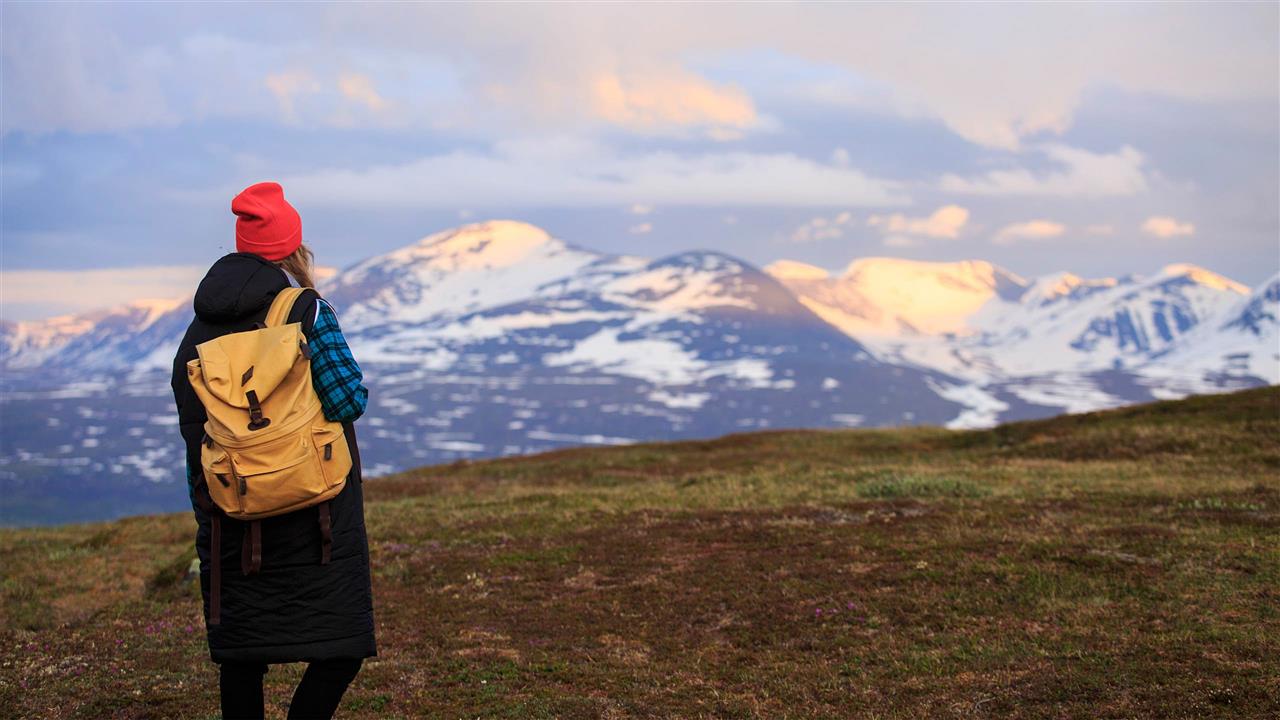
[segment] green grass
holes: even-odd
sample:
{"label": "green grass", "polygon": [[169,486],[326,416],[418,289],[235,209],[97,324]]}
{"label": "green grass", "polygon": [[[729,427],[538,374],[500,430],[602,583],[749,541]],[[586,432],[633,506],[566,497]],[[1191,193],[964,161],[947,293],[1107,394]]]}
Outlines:
{"label": "green grass", "polygon": [[981,497],[989,493],[989,489],[973,482],[947,477],[938,477],[916,474],[902,474],[887,472],[878,475],[857,486],[859,496],[867,498],[926,498],[937,497],[970,498]]}
{"label": "green grass", "polygon": [[[1280,390],[1270,388],[964,432],[931,429],[759,432],[706,441],[558,451],[537,456],[424,468],[366,483],[380,657],[369,661],[344,700],[341,718],[1280,717]],[[216,671],[208,659],[196,586],[186,576],[195,524],[188,513],[80,525],[0,531],[0,706],[13,717],[83,718],[217,717]],[[281,717],[302,666],[275,666],[267,676],[269,717]]]}

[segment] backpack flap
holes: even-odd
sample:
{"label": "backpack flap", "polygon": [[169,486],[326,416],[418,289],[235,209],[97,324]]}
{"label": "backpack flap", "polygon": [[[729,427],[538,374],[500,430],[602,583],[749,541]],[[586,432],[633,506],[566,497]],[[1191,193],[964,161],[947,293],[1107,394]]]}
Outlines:
{"label": "backpack flap", "polygon": [[[203,390],[214,400],[234,407],[247,409],[250,405],[248,394],[252,390],[260,401],[269,397],[290,372],[301,353],[301,346],[305,341],[300,332],[300,327],[297,323],[224,335],[196,346],[203,383]],[[202,398],[206,407],[210,404]]]}

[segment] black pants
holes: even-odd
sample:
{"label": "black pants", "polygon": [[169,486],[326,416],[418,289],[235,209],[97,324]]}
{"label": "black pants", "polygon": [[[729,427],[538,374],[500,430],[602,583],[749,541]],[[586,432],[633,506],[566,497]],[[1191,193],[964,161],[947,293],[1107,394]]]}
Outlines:
{"label": "black pants", "polygon": [[[293,696],[288,713],[289,720],[326,720],[332,717],[345,691],[360,669],[362,659],[336,659],[310,662]],[[223,720],[261,720],[264,716],[263,678],[268,665],[225,662],[220,665],[220,691]]]}

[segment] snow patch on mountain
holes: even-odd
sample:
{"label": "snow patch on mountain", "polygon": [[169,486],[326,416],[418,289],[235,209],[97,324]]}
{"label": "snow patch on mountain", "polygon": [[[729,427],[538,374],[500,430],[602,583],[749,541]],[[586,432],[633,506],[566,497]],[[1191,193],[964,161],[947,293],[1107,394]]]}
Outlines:
{"label": "snow patch on mountain", "polygon": [[628,319],[630,314],[623,311],[595,311],[591,310],[569,311],[559,311],[552,309],[546,312],[523,310],[518,312],[475,315],[430,329],[430,336],[436,340],[475,342],[482,340],[502,337],[518,330],[542,329],[579,323],[599,323]]}
{"label": "snow patch on mountain", "polygon": [[687,409],[699,409],[711,398],[711,393],[705,392],[675,393],[665,390],[656,390],[647,394],[647,399],[660,403],[670,408]]}
{"label": "snow patch on mountain", "polygon": [[[743,358],[727,361],[711,361],[700,359],[696,352],[675,341],[657,338],[621,339],[622,329],[606,327],[574,345],[571,350],[543,355],[543,363],[550,367],[567,367],[581,371],[585,370],[602,371],[636,378],[660,385],[681,386],[698,384],[715,377],[737,382],[747,387],[769,387],[773,378],[769,363],[759,358]],[[668,399],[663,398],[664,405],[672,406]]]}
{"label": "snow patch on mountain", "polygon": [[1088,375],[1080,373],[1049,373],[1023,378],[1001,384],[1002,388],[1023,401],[1036,405],[1060,408],[1067,413],[1080,413],[1122,406],[1132,401],[1106,392]]}
{"label": "snow patch on mountain", "polygon": [[750,309],[755,307],[750,298],[735,295],[734,274],[741,270],[741,266],[707,266],[701,263],[686,265],[670,263],[652,266],[645,271],[621,277],[606,284],[602,289],[602,295],[607,300],[628,303],[639,301],[652,310],[679,313],[713,307],[735,306]]}
{"label": "snow patch on mountain", "polygon": [[1009,405],[975,383],[948,384],[931,378],[928,382],[931,388],[941,396],[962,405],[966,408],[955,418],[947,422],[945,426],[952,429],[972,429],[989,427],[998,423],[1001,412],[1009,409]]}

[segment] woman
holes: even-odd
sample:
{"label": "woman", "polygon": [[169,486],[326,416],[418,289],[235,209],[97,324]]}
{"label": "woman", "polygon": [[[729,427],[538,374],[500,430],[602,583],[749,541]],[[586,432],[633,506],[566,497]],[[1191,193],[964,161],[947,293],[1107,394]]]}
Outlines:
{"label": "woman", "polygon": [[241,562],[247,523],[220,516],[220,616],[210,623],[211,532],[210,513],[221,512],[206,500],[200,462],[200,445],[206,413],[189,382],[185,364],[196,357],[195,345],[225,334],[249,330],[264,319],[275,294],[289,286],[313,287],[312,251],[302,243],[300,218],[277,183],[258,183],[242,191],[231,203],[236,216],[236,250],[215,262],[201,282],[194,298],[195,316],[180,345],[174,361],[172,385],[187,454],[187,474],[198,528],[196,538],[210,658],[220,665],[220,697],[224,719],[264,717],[263,676],[269,663],[309,662],[290,704],[289,718],[330,718],[365,657],[376,656],[368,548],[363,513],[362,481],[353,423],[364,411],[368,395],[361,372],[345,342],[332,307],[310,289],[296,300],[287,322],[300,322],[311,353],[312,381],[327,419],[342,422],[354,465],[341,493],[330,502],[331,561],[322,565],[317,506],[261,520],[261,565],[251,566]]}

